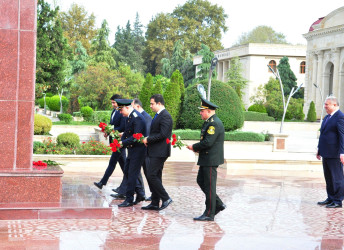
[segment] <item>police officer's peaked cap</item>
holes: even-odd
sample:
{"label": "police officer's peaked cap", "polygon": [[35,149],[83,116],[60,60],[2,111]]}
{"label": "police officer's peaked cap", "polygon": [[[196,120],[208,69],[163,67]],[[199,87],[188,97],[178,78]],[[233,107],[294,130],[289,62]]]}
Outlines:
{"label": "police officer's peaked cap", "polygon": [[117,101],[118,107],[119,110],[126,106],[130,106],[133,100],[131,99],[115,99],[116,103]]}
{"label": "police officer's peaked cap", "polygon": [[201,106],[199,107],[198,108],[202,110],[204,109],[208,109],[215,110],[219,107],[218,106],[211,102],[207,100],[202,97],[201,98]]}

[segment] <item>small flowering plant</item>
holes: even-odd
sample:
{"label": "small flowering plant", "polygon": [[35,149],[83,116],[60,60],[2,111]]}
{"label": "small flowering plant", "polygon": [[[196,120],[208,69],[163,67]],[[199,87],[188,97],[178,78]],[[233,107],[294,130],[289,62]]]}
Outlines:
{"label": "small flowering plant", "polygon": [[172,143],[171,144],[173,147],[174,148],[178,147],[180,149],[184,146],[186,145],[180,140],[180,136],[177,137],[174,133],[172,136],[172,141],[168,138],[166,139],[166,143],[168,144]]}
{"label": "small flowering plant", "polygon": [[120,152],[121,145],[117,139],[114,139],[112,143],[110,143],[110,145],[112,152]]}
{"label": "small flowering plant", "polygon": [[143,142],[144,137],[142,133],[135,133],[137,134],[133,134],[133,136],[135,140],[136,141],[140,143],[144,143]]}

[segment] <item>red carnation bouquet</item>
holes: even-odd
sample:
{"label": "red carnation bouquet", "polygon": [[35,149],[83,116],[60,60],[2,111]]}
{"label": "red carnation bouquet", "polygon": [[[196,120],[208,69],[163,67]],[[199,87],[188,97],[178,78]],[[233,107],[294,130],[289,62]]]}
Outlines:
{"label": "red carnation bouquet", "polygon": [[166,143],[168,144],[172,143],[171,144],[173,147],[174,148],[178,147],[180,149],[184,146],[186,145],[180,140],[180,136],[179,135],[177,139],[177,137],[174,133],[172,136],[172,141],[168,138],[166,139]]}
{"label": "red carnation bouquet", "polygon": [[110,143],[111,150],[114,152],[118,152],[116,151],[120,152],[121,145],[119,141],[116,139],[114,139],[112,143]]}
{"label": "red carnation bouquet", "polygon": [[42,170],[47,168],[47,163],[40,161],[33,161],[33,168],[40,170]]}
{"label": "red carnation bouquet", "polygon": [[110,136],[119,141],[120,141],[120,135],[118,134],[120,134],[116,129],[116,132],[113,128],[113,125],[109,125],[105,123],[100,122],[99,127],[100,127],[102,132],[104,133],[104,137]]}
{"label": "red carnation bouquet", "polygon": [[144,143],[143,142],[144,137],[142,133],[135,133],[137,134],[133,134],[133,136],[135,140],[136,141],[140,143]]}

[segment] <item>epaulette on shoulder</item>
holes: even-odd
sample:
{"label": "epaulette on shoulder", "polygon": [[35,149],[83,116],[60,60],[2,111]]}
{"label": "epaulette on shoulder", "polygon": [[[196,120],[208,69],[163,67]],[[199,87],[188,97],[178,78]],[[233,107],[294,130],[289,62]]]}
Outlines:
{"label": "epaulette on shoulder", "polygon": [[136,119],[137,115],[135,112],[134,113],[133,111],[133,115]]}

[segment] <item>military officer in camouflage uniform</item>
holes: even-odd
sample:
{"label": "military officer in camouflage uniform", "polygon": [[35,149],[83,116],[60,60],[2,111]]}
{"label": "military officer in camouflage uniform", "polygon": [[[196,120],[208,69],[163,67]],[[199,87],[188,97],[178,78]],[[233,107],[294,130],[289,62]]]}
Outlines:
{"label": "military officer in camouflage uniform", "polygon": [[216,214],[225,209],[225,205],[217,195],[216,192],[217,168],[220,165],[224,163],[224,127],[221,121],[214,112],[219,107],[202,97],[202,103],[200,108],[199,106],[201,118],[205,121],[202,128],[200,142],[192,145],[188,145],[187,148],[199,154],[197,165],[199,165],[199,169],[197,177],[197,182],[206,197],[206,208],[204,212],[201,216],[194,218],[194,220],[203,221],[213,221]]}

